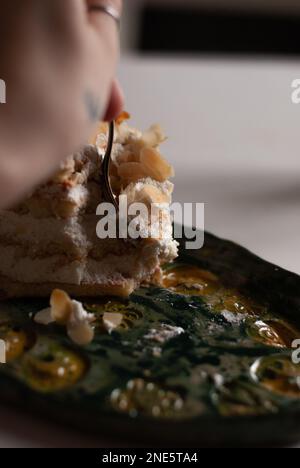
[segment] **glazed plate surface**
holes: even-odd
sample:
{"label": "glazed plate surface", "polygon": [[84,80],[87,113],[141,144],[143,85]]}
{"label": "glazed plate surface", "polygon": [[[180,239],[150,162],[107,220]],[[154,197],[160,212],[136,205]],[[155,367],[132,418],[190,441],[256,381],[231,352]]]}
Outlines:
{"label": "glazed plate surface", "polygon": [[[48,306],[47,301],[33,300],[5,302],[0,305],[0,338],[7,343],[7,364],[0,366],[0,401],[25,409],[62,424],[67,424],[85,432],[92,432],[151,445],[180,446],[270,444],[293,442],[300,439],[300,365],[292,362],[292,343],[300,337],[300,278],[267,263],[237,245],[206,234],[205,247],[198,251],[185,251],[182,244],[179,261],[165,268],[163,288],[142,289],[132,295],[129,301],[108,298],[97,301],[85,300],[86,308],[97,315],[95,340],[88,347],[80,348],[71,343],[63,328],[56,325],[45,327],[35,324],[33,318],[35,313]],[[123,321],[120,327],[110,334],[104,329],[102,317],[105,312],[119,312],[123,314]]]}

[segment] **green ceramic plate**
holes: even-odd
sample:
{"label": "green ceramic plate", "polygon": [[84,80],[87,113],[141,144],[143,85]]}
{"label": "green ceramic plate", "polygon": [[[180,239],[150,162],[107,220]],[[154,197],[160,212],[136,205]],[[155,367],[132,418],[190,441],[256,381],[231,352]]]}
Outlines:
{"label": "green ceramic plate", "polygon": [[[181,250],[179,261],[165,269],[164,288],[140,289],[126,303],[112,298],[96,301],[85,301],[86,307],[97,315],[96,337],[92,344],[84,348],[74,347],[60,326],[41,327],[35,324],[32,318],[36,312],[47,306],[46,302],[33,300],[5,302],[0,305],[0,338],[6,340],[8,348],[8,364],[0,366],[0,399],[58,422],[75,426],[85,432],[90,431],[152,444],[185,446],[190,445],[259,444],[291,442],[300,438],[300,366],[292,363],[292,342],[300,337],[300,280],[297,276],[270,265],[238,246],[206,234],[205,247],[198,252]],[[102,326],[102,316],[105,311],[118,311],[124,315],[123,323],[117,331],[109,335]]]}

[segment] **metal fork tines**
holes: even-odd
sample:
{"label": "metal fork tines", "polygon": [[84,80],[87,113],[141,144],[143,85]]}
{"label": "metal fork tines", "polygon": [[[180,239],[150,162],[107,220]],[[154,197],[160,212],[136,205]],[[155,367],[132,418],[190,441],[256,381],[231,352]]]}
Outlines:
{"label": "metal fork tines", "polygon": [[110,174],[111,156],[114,142],[115,124],[113,120],[109,125],[108,142],[102,166],[103,184],[103,195],[106,202],[112,203],[118,211],[118,204],[113,192],[110,181]]}

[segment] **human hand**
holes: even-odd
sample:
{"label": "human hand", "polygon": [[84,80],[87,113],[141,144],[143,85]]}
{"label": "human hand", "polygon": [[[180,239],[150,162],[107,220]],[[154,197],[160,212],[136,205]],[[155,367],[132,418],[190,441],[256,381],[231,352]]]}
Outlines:
{"label": "human hand", "polygon": [[2,0],[0,20],[0,78],[5,80],[7,87],[7,103],[0,106],[0,205],[5,206],[48,176],[54,171],[61,159],[78,148],[91,134],[98,120],[103,117],[113,119],[122,110],[122,98],[117,84],[114,79],[119,52],[118,28],[113,18],[99,11],[89,11],[92,5],[110,4],[121,14],[122,0],[112,0],[104,2],[97,0],[16,0],[12,3],[8,0]]}

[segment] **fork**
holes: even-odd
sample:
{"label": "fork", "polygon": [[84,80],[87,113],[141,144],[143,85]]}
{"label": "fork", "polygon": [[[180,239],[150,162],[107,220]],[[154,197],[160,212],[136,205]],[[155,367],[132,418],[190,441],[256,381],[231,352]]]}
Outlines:
{"label": "fork", "polygon": [[108,141],[107,146],[102,165],[103,187],[103,195],[106,202],[112,203],[117,211],[118,212],[119,207],[111,186],[109,173],[110,174],[111,157],[113,146],[114,140],[115,126],[115,122],[113,121],[109,124]]}

